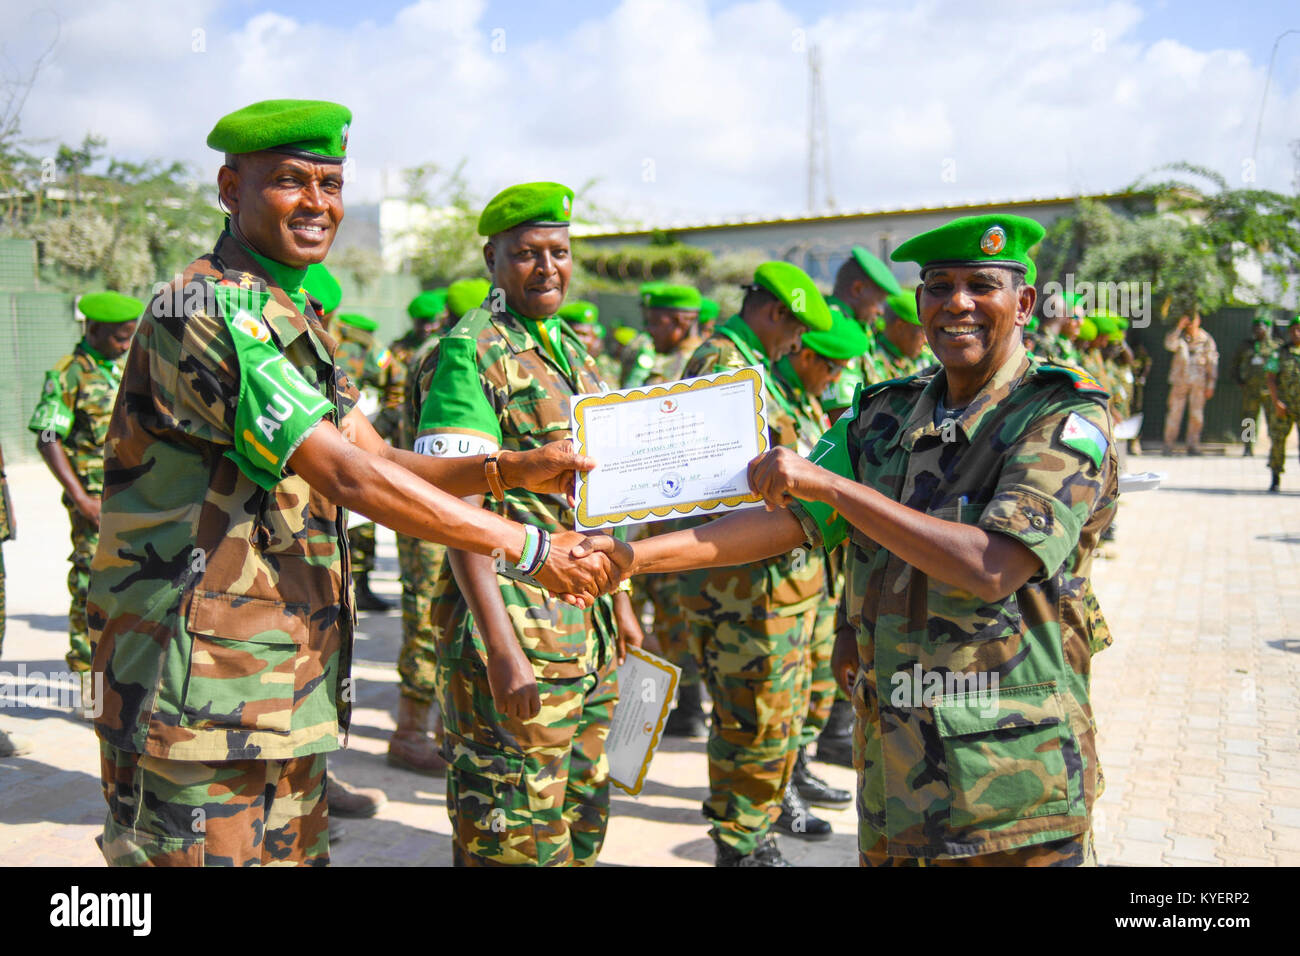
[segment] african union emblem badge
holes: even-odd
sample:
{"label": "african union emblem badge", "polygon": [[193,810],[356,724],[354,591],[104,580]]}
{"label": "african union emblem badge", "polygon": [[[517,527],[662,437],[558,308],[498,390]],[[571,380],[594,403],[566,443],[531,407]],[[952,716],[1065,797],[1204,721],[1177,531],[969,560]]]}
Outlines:
{"label": "african union emblem badge", "polygon": [[346,154],[350,124],[344,123],[341,129],[341,149]]}
{"label": "african union emblem badge", "polygon": [[980,248],[987,255],[996,255],[1004,249],[1006,242],[1006,234],[1002,227],[994,225],[985,231],[980,241]]}
{"label": "african union emblem badge", "polygon": [[571,199],[565,194],[562,198],[562,208],[565,215],[569,215],[571,211]]}
{"label": "african union emblem badge", "polygon": [[270,332],[262,321],[244,310],[239,310],[231,323],[236,329],[260,342],[268,342],[270,338]]}

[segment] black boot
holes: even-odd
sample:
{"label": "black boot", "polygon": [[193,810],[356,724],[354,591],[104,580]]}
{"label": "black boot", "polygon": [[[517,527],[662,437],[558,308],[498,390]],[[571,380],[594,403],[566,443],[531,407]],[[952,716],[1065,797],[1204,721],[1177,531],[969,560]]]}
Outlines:
{"label": "black boot", "polygon": [[372,611],[385,612],[392,609],[392,605],[373,593],[370,588],[368,580],[368,573],[357,573],[354,577],[355,586],[354,590],[356,609],[362,611]]}
{"label": "black boot", "polygon": [[800,796],[809,804],[829,808],[841,808],[849,806],[852,802],[852,794],[848,791],[835,788],[811,771],[805,747],[800,747],[798,757],[792,776],[791,785],[797,789]]}
{"label": "black boot", "polygon": [[844,766],[852,768],[852,730],[854,715],[852,704],[846,700],[835,700],[826,724],[818,738],[816,758],[821,762]]}
{"label": "black boot", "polygon": [[1272,481],[1268,490],[1271,493],[1279,493],[1280,489],[1280,471],[1272,470]]}
{"label": "black boot", "polygon": [[715,840],[715,865],[719,867],[788,867],[792,865],[782,855],[773,834],[769,832],[762,839],[754,851],[747,855],[741,854],[732,847]]}
{"label": "black boot", "polygon": [[813,815],[811,810],[800,795],[796,787],[790,784],[786,789],[776,827],[783,832],[800,839],[815,841],[830,839],[832,828],[830,823]]}
{"label": "black boot", "polygon": [[679,688],[677,707],[668,715],[663,732],[665,736],[682,737],[698,737],[707,735],[707,727],[702,707],[701,684],[684,685]]}

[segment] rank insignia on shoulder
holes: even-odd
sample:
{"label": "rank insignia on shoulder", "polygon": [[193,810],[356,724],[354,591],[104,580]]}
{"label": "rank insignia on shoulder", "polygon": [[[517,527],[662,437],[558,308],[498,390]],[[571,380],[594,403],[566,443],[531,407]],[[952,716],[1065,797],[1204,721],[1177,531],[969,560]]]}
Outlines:
{"label": "rank insignia on shoulder", "polygon": [[1063,424],[1058,439],[1062,445],[1082,454],[1091,460],[1097,467],[1101,467],[1108,449],[1109,443],[1101,429],[1077,413],[1071,413]]}

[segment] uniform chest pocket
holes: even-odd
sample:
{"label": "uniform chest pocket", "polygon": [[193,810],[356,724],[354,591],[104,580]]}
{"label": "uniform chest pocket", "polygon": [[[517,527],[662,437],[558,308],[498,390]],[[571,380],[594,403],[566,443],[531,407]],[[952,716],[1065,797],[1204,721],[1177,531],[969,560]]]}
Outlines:
{"label": "uniform chest pocket", "polygon": [[258,730],[288,733],[291,729],[297,671],[308,637],[307,619],[308,607],[220,592],[195,590],[185,624],[192,641],[190,665],[182,703],[183,724],[197,728]]}
{"label": "uniform chest pocket", "polygon": [[934,709],[935,722],[943,744],[950,790],[950,825],[954,828],[989,827],[1034,817],[1083,812],[1082,793],[1071,797],[1071,769],[1075,771],[1077,788],[1082,786],[1080,753],[1054,681],[1042,684],[1005,688],[992,687],[983,692],[948,695]]}
{"label": "uniform chest pocket", "polygon": [[[931,639],[937,641],[982,641],[1003,638],[1020,632],[1021,620],[1016,596],[1013,592],[1001,601],[990,603],[967,591],[932,577],[927,580],[927,631]],[[981,504],[953,504],[929,512],[933,517],[972,525],[977,524],[985,506]]]}

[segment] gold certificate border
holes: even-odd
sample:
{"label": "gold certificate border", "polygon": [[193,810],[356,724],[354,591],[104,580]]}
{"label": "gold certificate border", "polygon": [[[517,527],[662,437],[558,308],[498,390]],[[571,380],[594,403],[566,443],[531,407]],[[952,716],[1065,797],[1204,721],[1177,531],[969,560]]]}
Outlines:
{"label": "gold certificate border", "polygon": [[[587,397],[576,402],[573,412],[576,426],[575,435],[578,450],[586,447],[585,412],[589,408],[692,392],[749,380],[754,386],[755,417],[759,455],[768,450],[768,437],[763,416],[763,378],[755,368],[745,368],[687,382],[678,382],[668,386],[657,385],[631,389],[624,394],[606,394]],[[761,502],[761,496],[753,493],[728,497],[686,501],[672,505],[595,515],[589,514],[587,495],[588,482],[580,479],[578,486],[577,519],[584,528],[593,528],[628,520],[643,521],[652,516],[664,519],[674,514],[685,515],[711,512],[719,507]]]}
{"label": "gold certificate border", "polygon": [[[627,653],[636,657],[648,665],[669,674],[670,682],[643,761],[634,784],[629,787],[610,777],[611,782],[630,795],[638,795],[642,788],[652,760],[656,752],[676,690],[679,678],[679,672],[677,668],[637,647],[627,647]],[[622,696],[623,690],[620,684],[619,692]]]}

